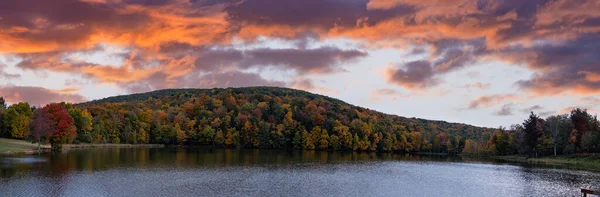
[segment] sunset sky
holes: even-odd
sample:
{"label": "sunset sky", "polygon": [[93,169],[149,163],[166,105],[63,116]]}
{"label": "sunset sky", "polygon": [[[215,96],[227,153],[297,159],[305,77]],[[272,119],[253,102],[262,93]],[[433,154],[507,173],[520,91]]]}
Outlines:
{"label": "sunset sky", "polygon": [[600,35],[600,1],[593,0],[357,0],[53,0],[0,0],[0,94],[10,103],[26,101],[33,105],[43,105],[53,101],[80,102],[112,96],[170,88],[196,88],[266,86],[290,87],[330,96],[357,105],[392,114],[493,127],[521,123],[532,110],[544,117],[566,112],[575,107],[587,108],[594,115],[600,108]]}

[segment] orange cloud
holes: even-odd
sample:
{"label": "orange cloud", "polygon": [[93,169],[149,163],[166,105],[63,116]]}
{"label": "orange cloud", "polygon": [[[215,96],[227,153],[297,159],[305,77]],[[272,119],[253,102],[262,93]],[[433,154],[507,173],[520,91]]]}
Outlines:
{"label": "orange cloud", "polygon": [[[21,0],[1,2],[2,15],[0,21],[0,53],[22,56],[21,68],[52,70],[58,72],[80,73],[108,83],[131,83],[153,77],[162,78],[171,86],[179,79],[196,72],[206,57],[202,51],[215,47],[231,48],[234,41],[254,42],[260,37],[298,41],[309,36],[318,41],[330,38],[352,39],[363,47],[390,47],[406,49],[416,45],[430,49],[430,57],[424,58],[430,65],[421,70],[416,67],[389,68],[385,76],[389,83],[412,89],[426,88],[436,85],[437,76],[459,69],[483,59],[504,61],[528,67],[538,74],[532,78],[518,82],[519,87],[533,93],[544,95],[568,92],[587,94],[600,92],[600,71],[597,63],[600,50],[600,28],[598,21],[600,5],[594,0],[572,1],[567,0],[545,1],[526,1],[518,0],[496,1],[448,0],[383,0],[337,1],[310,0],[294,1],[274,0],[206,1],[173,0],[165,1],[90,0]],[[281,69],[299,71],[300,74],[331,73],[332,69],[343,70],[343,57],[336,59],[320,56],[322,51],[306,48],[303,53],[289,53],[307,55],[298,60],[290,58],[277,59],[271,54],[254,59],[258,64],[285,65]],[[139,50],[141,60],[125,60],[122,66],[114,67],[64,59],[67,55],[95,50],[100,43],[119,46],[130,50]],[[209,67],[241,67],[245,69],[254,65],[239,63],[252,55],[252,51],[242,52],[229,54],[232,60],[211,60]],[[164,51],[167,45],[177,45],[177,51]],[[277,56],[282,56],[283,50],[272,50],[279,52]],[[355,50],[366,55],[361,48]],[[419,81],[417,74],[424,75]]]}
{"label": "orange cloud", "polygon": [[83,89],[81,88],[63,88],[65,89],[55,90],[51,90],[52,92],[60,94],[70,94],[78,92]]}

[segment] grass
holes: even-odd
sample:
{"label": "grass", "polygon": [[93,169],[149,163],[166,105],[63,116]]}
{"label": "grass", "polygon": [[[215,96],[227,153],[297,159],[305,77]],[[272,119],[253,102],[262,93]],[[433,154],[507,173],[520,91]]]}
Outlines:
{"label": "grass", "polygon": [[524,156],[517,155],[501,156],[483,156],[483,158],[496,159],[508,162],[512,162],[532,164],[536,164],[556,166],[561,166],[570,168],[574,168],[591,170],[600,171],[600,154],[574,154],[570,155],[549,156],[534,158],[528,158]]}
{"label": "grass", "polygon": [[565,155],[545,157],[535,158],[530,158],[525,160],[531,163],[537,163],[555,165],[565,165],[579,167],[596,169],[600,169],[600,155],[596,154],[576,154],[574,155]]}
{"label": "grass", "polygon": [[[0,154],[19,153],[23,153],[27,152],[36,151],[38,148],[37,144],[33,144],[29,142],[21,140],[9,139],[4,138],[0,138]],[[51,147],[48,145],[43,145],[40,147],[46,149]]]}

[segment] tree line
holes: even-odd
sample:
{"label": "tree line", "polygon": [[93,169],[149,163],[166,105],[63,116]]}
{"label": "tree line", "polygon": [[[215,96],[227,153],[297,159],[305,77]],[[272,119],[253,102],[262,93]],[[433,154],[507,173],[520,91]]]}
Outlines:
{"label": "tree line", "polygon": [[544,119],[533,113],[521,124],[512,125],[510,129],[501,128],[487,137],[487,143],[485,149],[474,148],[465,152],[483,152],[504,155],[518,154],[532,157],[554,155],[581,153],[600,153],[600,123],[597,118],[597,116],[593,116],[585,110],[577,108],[572,110],[569,114],[556,115],[550,116]]}
{"label": "tree line", "polygon": [[[241,148],[265,148],[319,150],[343,150],[399,152],[429,152],[455,154],[467,153],[512,154],[546,154],[555,147],[558,154],[597,151],[598,125],[596,119],[583,110],[579,110],[576,115],[551,117],[545,121],[534,115],[535,121],[508,129],[502,128],[495,129],[478,127],[462,124],[395,116],[348,104],[336,99],[293,89],[266,87],[207,89],[172,89],[109,98],[80,104],[54,103],[41,108],[30,107],[27,103],[17,103],[7,107],[2,98],[0,109],[0,136],[55,144],[70,143],[117,143],[144,144],[148,143],[172,145]],[[597,145],[588,145],[594,141]]]}

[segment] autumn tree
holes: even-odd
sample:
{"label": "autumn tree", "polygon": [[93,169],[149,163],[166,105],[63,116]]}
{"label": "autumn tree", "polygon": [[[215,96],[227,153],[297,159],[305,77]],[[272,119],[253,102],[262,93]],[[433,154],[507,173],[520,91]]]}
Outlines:
{"label": "autumn tree", "polygon": [[574,129],[572,133],[572,135],[574,139],[570,140],[574,143],[575,148],[580,151],[582,151],[582,145],[581,147],[582,137],[590,130],[589,126],[590,126],[591,115],[588,114],[587,111],[579,108],[572,110],[570,115],[571,119]]}
{"label": "autumn tree", "polygon": [[77,140],[80,142],[90,143],[92,140],[91,132],[93,127],[93,123],[92,122],[93,118],[89,111],[86,109],[84,109],[73,108],[68,111],[74,121],[74,123],[77,129]]}
{"label": "autumn tree", "polygon": [[5,118],[5,129],[10,133],[10,137],[18,139],[22,139],[29,135],[29,129],[30,119],[33,114],[32,110],[28,103],[20,102],[21,103],[14,104],[8,107],[6,111]]}
{"label": "autumn tree", "polygon": [[73,118],[69,114],[65,107],[63,105],[56,103],[51,103],[40,109],[36,110],[36,114],[34,117],[35,130],[37,136],[44,136],[48,140],[51,145],[53,150],[59,149],[61,144],[70,143],[75,139],[77,133]]}
{"label": "autumn tree", "polygon": [[239,135],[238,131],[234,128],[229,128],[227,131],[225,138],[226,138],[224,144],[228,147],[232,147],[239,144]]}
{"label": "autumn tree", "polygon": [[[86,142],[85,133],[90,133],[92,143],[152,143],[194,145],[205,145],[233,147],[264,148],[332,149],[375,151],[397,151],[406,152],[434,150],[438,152],[460,153],[465,145],[468,138],[471,146],[484,144],[492,137],[493,130],[473,126],[389,115],[351,105],[335,99],[305,92],[285,89],[257,87],[253,88],[196,90],[164,90],[141,94],[112,98],[75,105],[69,108],[75,123],[80,141]],[[87,110],[92,118],[91,130],[83,120],[90,116],[80,114],[78,110]]]}

